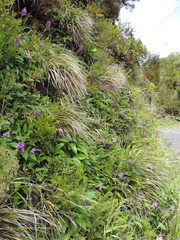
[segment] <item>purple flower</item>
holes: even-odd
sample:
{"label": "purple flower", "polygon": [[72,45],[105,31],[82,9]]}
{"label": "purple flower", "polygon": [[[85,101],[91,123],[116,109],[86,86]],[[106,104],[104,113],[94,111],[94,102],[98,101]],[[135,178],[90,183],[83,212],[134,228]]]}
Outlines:
{"label": "purple flower", "polygon": [[145,132],[145,136],[148,137],[149,133],[147,132]]}
{"label": "purple flower", "polygon": [[89,109],[90,109],[90,105],[89,104],[85,107]]}
{"label": "purple flower", "polygon": [[115,138],[112,138],[112,142],[115,143],[117,142],[117,138],[113,137]]}
{"label": "purple flower", "polygon": [[123,178],[124,177],[124,173],[122,172],[121,171],[118,175],[119,178]]}
{"label": "purple flower", "polygon": [[52,21],[47,21],[46,23],[46,27],[47,29],[50,28],[52,23],[50,22]]}
{"label": "purple flower", "polygon": [[100,120],[96,120],[96,124],[100,124]]}
{"label": "purple flower", "polygon": [[162,234],[159,234],[156,238],[156,240],[163,240],[163,238]]}
{"label": "purple flower", "polygon": [[139,121],[138,123],[138,127],[141,127],[141,123]]}
{"label": "purple flower", "polygon": [[102,138],[98,138],[98,141],[101,142],[104,140]]}
{"label": "purple flower", "polygon": [[157,130],[156,135],[159,136],[160,136],[160,134]]}
{"label": "purple flower", "polygon": [[138,108],[138,105],[137,105],[133,108],[136,109]]}
{"label": "purple flower", "polygon": [[113,90],[116,91],[117,91],[118,87],[117,86],[113,86]]}
{"label": "purple flower", "polygon": [[104,123],[104,126],[107,126],[107,123]]}
{"label": "purple flower", "polygon": [[125,115],[125,111],[120,111],[119,114],[123,116]]}
{"label": "purple flower", "polygon": [[119,98],[116,100],[119,102],[122,100]]}
{"label": "purple flower", "polygon": [[129,89],[126,89],[126,92],[129,92]]}
{"label": "purple flower", "polygon": [[111,49],[107,49],[108,52],[112,53],[112,50]]}
{"label": "purple flower", "polygon": [[27,12],[27,10],[25,6],[22,10],[22,16],[26,16]]}
{"label": "purple flower", "polygon": [[44,43],[42,42],[40,42],[40,45],[39,45],[41,49],[44,47]]}
{"label": "purple flower", "polygon": [[38,109],[34,111],[34,116],[38,117],[37,116],[40,114],[40,109],[39,111]]}
{"label": "purple flower", "polygon": [[10,137],[10,131],[6,131],[8,132],[4,132],[3,135],[5,137]]}
{"label": "purple flower", "polygon": [[99,185],[98,188],[99,191],[101,191],[103,187],[102,185]]}
{"label": "purple flower", "polygon": [[91,119],[88,121],[91,123],[93,123],[93,120]]}
{"label": "purple flower", "polygon": [[175,207],[172,203],[170,206],[170,209],[174,210]]}
{"label": "purple flower", "polygon": [[16,44],[18,45],[20,42],[20,38],[17,38],[15,41]]}
{"label": "purple flower", "polygon": [[151,206],[152,208],[156,208],[158,206],[157,202],[153,202]]}
{"label": "purple flower", "polygon": [[152,106],[147,109],[147,110],[152,113],[155,113],[157,111],[157,107],[156,106]]}
{"label": "purple flower", "polygon": [[142,94],[144,97],[148,97],[147,96],[143,91]]}
{"label": "purple flower", "polygon": [[24,152],[25,142],[24,141],[20,141],[19,143],[18,141],[17,147],[17,151],[22,152]]}
{"label": "purple flower", "polygon": [[79,50],[83,50],[84,48],[83,44],[82,46],[81,44],[79,47]]}
{"label": "purple flower", "polygon": [[38,150],[36,148],[32,148],[30,151],[30,153],[34,153]]}

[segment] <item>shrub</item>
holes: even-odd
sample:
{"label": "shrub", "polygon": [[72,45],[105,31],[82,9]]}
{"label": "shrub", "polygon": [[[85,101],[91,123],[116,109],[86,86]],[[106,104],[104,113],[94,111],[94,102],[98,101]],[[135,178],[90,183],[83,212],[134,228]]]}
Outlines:
{"label": "shrub", "polygon": [[95,35],[95,41],[97,42],[97,46],[105,50],[109,50],[113,52],[116,49],[118,41],[120,37],[120,30],[114,25],[113,25],[112,21],[103,19],[99,19],[96,24]]}

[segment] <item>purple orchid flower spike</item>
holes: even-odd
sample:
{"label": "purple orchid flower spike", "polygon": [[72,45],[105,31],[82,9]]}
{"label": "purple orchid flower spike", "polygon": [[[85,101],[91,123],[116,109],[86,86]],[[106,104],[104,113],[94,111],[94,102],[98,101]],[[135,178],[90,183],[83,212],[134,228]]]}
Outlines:
{"label": "purple orchid flower spike", "polygon": [[119,114],[123,116],[125,115],[125,111],[120,111]]}
{"label": "purple orchid flower spike", "polygon": [[7,131],[3,133],[3,136],[6,137],[10,137],[10,131]]}
{"label": "purple orchid flower spike", "polygon": [[170,209],[174,210],[175,207],[172,203],[170,206]]}
{"label": "purple orchid flower spike", "polygon": [[39,45],[41,49],[44,47],[44,43],[42,42],[41,41]]}
{"label": "purple orchid flower spike", "polygon": [[15,42],[17,45],[20,44],[20,40],[21,42],[20,38],[17,38],[15,41]]}
{"label": "purple orchid flower spike", "polygon": [[96,124],[100,124],[100,120],[96,120]]}
{"label": "purple orchid flower spike", "polygon": [[19,143],[18,141],[17,147],[17,151],[20,152],[24,152],[25,144],[25,142],[24,141],[20,141]]}
{"label": "purple orchid flower spike", "polygon": [[38,150],[36,148],[32,148],[30,151],[30,153],[34,153]]}
{"label": "purple orchid flower spike", "polygon": [[145,136],[148,137],[149,133],[147,132],[145,132]]}
{"label": "purple orchid flower spike", "polygon": [[153,202],[151,206],[152,208],[156,208],[158,205],[158,203],[157,202]]}
{"label": "purple orchid flower spike", "polygon": [[21,14],[22,12],[22,16],[26,16],[27,12],[27,10],[25,6],[24,9],[23,7]]}
{"label": "purple orchid flower spike", "polygon": [[156,240],[163,240],[163,238],[162,234],[159,234],[156,238]]}
{"label": "purple orchid flower spike", "polygon": [[46,27],[47,29],[51,27],[52,23],[51,21],[47,21],[46,23]]}
{"label": "purple orchid flower spike", "polygon": [[121,171],[118,175],[118,176],[120,179],[124,177],[124,173],[122,172]]}
{"label": "purple orchid flower spike", "polygon": [[112,137],[112,142],[115,143],[117,142],[117,138],[115,136],[113,139]]}
{"label": "purple orchid flower spike", "polygon": [[34,111],[34,116],[37,116],[35,117],[39,116],[40,112],[41,111],[37,109],[37,110]]}
{"label": "purple orchid flower spike", "polygon": [[160,136],[160,134],[157,130],[156,135],[159,136]]}
{"label": "purple orchid flower spike", "polygon": [[113,90],[116,91],[118,90],[118,87],[117,86],[113,86]]}
{"label": "purple orchid flower spike", "polygon": [[81,44],[79,47],[79,50],[83,50],[84,48],[83,44],[82,46]]}

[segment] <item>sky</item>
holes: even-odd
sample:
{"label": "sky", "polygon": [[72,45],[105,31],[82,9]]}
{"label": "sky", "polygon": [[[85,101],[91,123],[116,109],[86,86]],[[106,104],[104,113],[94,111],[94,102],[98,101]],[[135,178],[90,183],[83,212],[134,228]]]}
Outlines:
{"label": "sky", "polygon": [[134,29],[134,34],[136,38],[140,38],[142,42],[146,45],[147,49],[152,53],[159,54],[160,57],[167,57],[171,53],[176,52],[180,52],[180,0],[141,0],[135,4],[135,9],[131,12],[125,8],[121,9],[119,18],[121,22],[129,22]]}

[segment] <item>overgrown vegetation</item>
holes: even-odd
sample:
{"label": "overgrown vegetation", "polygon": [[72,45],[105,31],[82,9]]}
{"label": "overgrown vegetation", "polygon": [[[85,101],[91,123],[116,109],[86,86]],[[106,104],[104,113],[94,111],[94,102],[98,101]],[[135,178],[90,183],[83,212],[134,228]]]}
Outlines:
{"label": "overgrown vegetation", "polygon": [[150,81],[154,83],[156,90],[154,96],[155,97],[159,107],[166,113],[170,114],[179,115],[180,113],[179,111],[180,107],[180,74],[179,70],[180,64],[180,54],[178,53],[173,53],[175,54],[171,54],[166,58],[159,59],[157,56],[154,56],[148,60],[145,64],[145,73],[147,77]]}
{"label": "overgrown vegetation", "polygon": [[168,160],[169,156],[161,146],[153,106],[149,105],[150,99],[154,93],[156,82],[144,82],[142,65],[149,54],[142,42],[134,38],[132,29],[125,25],[114,26],[113,21],[120,9],[112,16],[112,11],[117,4],[128,5],[136,1],[50,1],[43,0],[35,1],[1,1],[0,8],[0,80],[0,178],[2,182],[0,189],[0,239],[5,240],[46,240],[84,240],[111,240],[115,239],[128,240],[175,240],[179,238],[180,229],[179,222],[179,203],[176,177]]}

